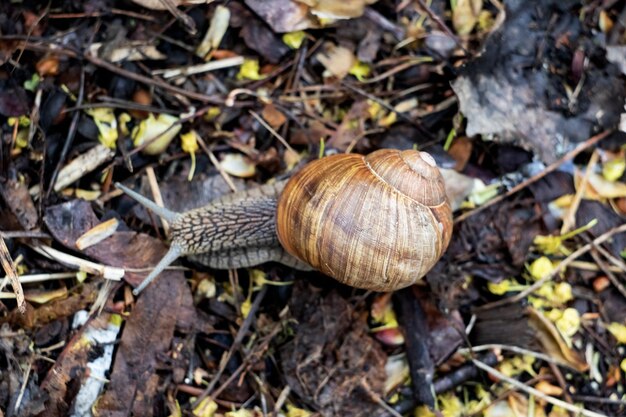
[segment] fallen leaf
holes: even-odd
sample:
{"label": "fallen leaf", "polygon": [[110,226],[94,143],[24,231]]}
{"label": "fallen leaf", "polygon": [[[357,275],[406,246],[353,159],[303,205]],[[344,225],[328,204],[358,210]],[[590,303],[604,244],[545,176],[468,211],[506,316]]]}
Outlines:
{"label": "fallen leaf", "polygon": [[277,33],[283,33],[320,27],[318,21],[309,15],[309,8],[307,5],[290,0],[245,0],[245,3],[258,15]]}
{"label": "fallen leaf", "polygon": [[357,61],[353,52],[348,48],[341,46],[337,46],[330,43],[326,45],[325,51],[317,54],[316,57],[322,65],[326,68],[328,75],[332,75],[339,79],[343,79],[350,71]]}
{"label": "fallen leaf", "polygon": [[470,34],[475,26],[483,6],[482,0],[457,0],[455,6],[452,11],[452,21],[455,31],[461,36]]}
{"label": "fallen leaf", "polygon": [[142,152],[149,155],[157,155],[165,151],[170,142],[174,139],[181,129],[181,124],[177,123],[180,118],[163,113],[160,113],[156,118],[151,114],[137,126],[133,129],[132,136],[134,146],[138,147],[149,141],[150,143],[143,148]]}
{"label": "fallen leaf", "polygon": [[220,165],[224,171],[231,175],[242,178],[249,178],[254,176],[256,172],[256,167],[254,163],[248,158],[240,154],[226,154],[221,158]]}
{"label": "fallen leaf", "polygon": [[543,314],[531,307],[527,307],[527,311],[529,319],[528,324],[535,330],[535,334],[538,340],[541,344],[545,352],[553,359],[561,364],[582,372],[587,370],[589,366],[579,354],[567,345],[552,322],[545,318]]}

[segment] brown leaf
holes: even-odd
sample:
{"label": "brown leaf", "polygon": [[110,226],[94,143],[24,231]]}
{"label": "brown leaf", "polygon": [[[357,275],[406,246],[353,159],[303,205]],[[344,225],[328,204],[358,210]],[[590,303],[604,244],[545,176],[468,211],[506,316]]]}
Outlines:
{"label": "brown leaf", "polygon": [[545,318],[542,314],[531,307],[527,307],[527,311],[529,319],[529,325],[535,330],[537,338],[541,344],[545,352],[552,358],[561,364],[572,368],[582,372],[588,370],[588,364],[579,356],[577,352],[567,346],[565,342],[552,322]]}
{"label": "brown leaf", "polygon": [[129,415],[152,416],[158,388],[160,384],[157,372],[160,358],[165,358],[170,347],[179,315],[185,315],[192,304],[192,296],[181,271],[168,271],[161,274],[159,278],[143,291],[125,325],[111,374],[111,381],[106,391],[95,406],[94,416],[125,416]]}
{"label": "brown leaf", "polygon": [[283,33],[319,27],[317,21],[309,15],[309,7],[304,4],[298,3],[291,0],[245,0],[245,3],[257,14],[277,33]]}
{"label": "brown leaf", "polygon": [[280,111],[272,104],[268,104],[264,106],[262,113],[263,119],[275,129],[279,128],[281,126],[285,123],[287,119],[285,115]]}
{"label": "brown leaf", "polygon": [[31,197],[25,184],[14,180],[7,180],[7,181],[0,183],[0,195],[13,215],[17,218],[17,220],[24,230],[31,230],[35,228],[38,222],[38,214]]}

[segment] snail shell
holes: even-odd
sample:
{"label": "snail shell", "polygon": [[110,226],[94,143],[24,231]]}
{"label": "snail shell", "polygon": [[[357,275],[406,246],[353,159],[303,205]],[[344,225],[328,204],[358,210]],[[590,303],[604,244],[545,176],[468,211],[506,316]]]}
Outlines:
{"label": "snail shell", "polygon": [[412,285],[431,269],[448,246],[452,229],[452,213],[446,197],[444,181],[432,157],[425,152],[382,149],[366,156],[351,154],[334,155],[310,163],[288,181],[278,201],[277,214],[277,231],[280,242],[288,253],[341,282],[354,287],[380,291],[390,291]]}

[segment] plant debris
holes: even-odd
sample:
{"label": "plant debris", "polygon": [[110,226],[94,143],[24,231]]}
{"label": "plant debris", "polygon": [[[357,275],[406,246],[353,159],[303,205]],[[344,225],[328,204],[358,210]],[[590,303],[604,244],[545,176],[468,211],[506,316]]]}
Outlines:
{"label": "plant debris", "polygon": [[[248,0],[215,1],[201,0],[92,0],[85,2],[0,2],[0,251],[5,277],[0,280],[0,416],[159,416],[236,417],[377,416],[626,416],[626,115],[625,2],[528,1]],[[341,152],[364,154],[381,148],[416,149],[430,153],[442,170],[454,215],[452,239],[446,254],[419,284],[394,293],[376,293],[346,287],[317,272],[271,263],[234,270],[214,270],[184,257],[165,269],[139,296],[132,292],[166,255],[178,214],[241,191],[285,180],[313,160]],[[120,182],[164,207],[147,211],[115,187]]]}

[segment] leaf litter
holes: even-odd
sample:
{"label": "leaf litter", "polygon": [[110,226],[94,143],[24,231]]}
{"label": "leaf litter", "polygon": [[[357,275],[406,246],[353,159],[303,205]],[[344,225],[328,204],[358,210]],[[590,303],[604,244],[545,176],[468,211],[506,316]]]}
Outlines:
{"label": "leaf litter", "polygon": [[[624,84],[624,5],[620,2],[373,1],[92,1],[82,4],[5,2],[0,5],[0,212],[0,234],[6,277],[0,290],[0,414],[9,416],[64,415],[228,416],[393,415],[514,415],[559,417],[571,412],[589,416],[625,414],[626,282]],[[307,161],[341,151],[365,153],[381,147],[426,149],[442,167],[456,216],[454,235],[449,250],[420,286],[392,295],[350,290],[315,272],[302,273],[274,264],[241,271],[214,271],[185,260],[167,271],[137,299],[130,291],[165,254],[168,232],[159,219],[116,191],[111,184],[119,180],[161,200],[164,206],[179,213],[203,205],[231,191],[285,178]]]}

